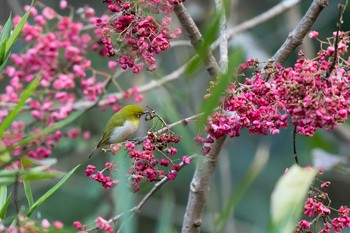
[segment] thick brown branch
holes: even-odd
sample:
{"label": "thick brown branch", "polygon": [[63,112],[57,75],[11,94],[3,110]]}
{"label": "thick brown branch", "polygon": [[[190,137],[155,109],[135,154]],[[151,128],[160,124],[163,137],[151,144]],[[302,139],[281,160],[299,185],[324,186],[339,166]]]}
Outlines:
{"label": "thick brown branch", "polygon": [[[202,221],[203,212],[206,201],[206,195],[210,186],[213,174],[215,170],[221,148],[225,141],[226,137],[223,137],[210,144],[210,152],[207,154],[200,157],[197,162],[196,170],[191,183],[191,189],[184,219],[182,228],[182,232],[199,232]],[[215,79],[220,74],[220,68],[209,47],[204,56],[202,51],[199,50],[203,49],[203,43],[204,43],[202,35],[189,14],[183,4],[178,4],[174,6],[174,11],[183,27],[184,27],[190,37],[191,43],[197,51],[197,53],[203,57],[201,57],[209,74]]]}
{"label": "thick brown branch", "polygon": [[187,233],[200,232],[200,228],[202,224],[202,218],[204,207],[205,206],[207,193],[209,189],[213,174],[215,170],[217,163],[219,154],[224,143],[226,138],[222,137],[211,144],[211,149],[209,153],[198,158],[196,169],[190,186],[190,190],[188,202],[182,228],[182,233]]}
{"label": "thick brown branch", "polygon": [[[198,54],[202,54],[204,52],[200,51],[204,47],[203,45],[204,41],[202,36],[199,30],[191,17],[182,3],[180,4],[176,4],[174,7],[174,11],[178,18],[181,24],[185,29],[188,34],[191,41],[191,43],[196,50],[197,50]],[[219,66],[215,58],[209,48],[208,49],[207,53],[202,59],[208,72],[211,76],[215,77],[219,74],[220,70]]]}
{"label": "thick brown branch", "polygon": [[322,10],[328,5],[328,0],[314,0],[308,10],[293,31],[289,33],[288,37],[284,43],[277,52],[276,52],[272,58],[274,59],[275,63],[279,64],[283,64],[286,60],[296,48],[301,44],[303,39],[314,23]]}

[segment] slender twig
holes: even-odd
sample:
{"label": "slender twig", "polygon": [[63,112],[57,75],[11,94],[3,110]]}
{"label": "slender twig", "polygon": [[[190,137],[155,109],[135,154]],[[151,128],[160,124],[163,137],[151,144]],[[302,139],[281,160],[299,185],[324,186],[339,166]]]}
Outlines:
{"label": "slender twig", "polygon": [[[245,21],[238,25],[234,28],[228,29],[227,34],[229,40],[233,39],[235,35],[258,26],[259,25],[266,22],[290,9],[292,7],[299,3],[302,0],[285,0],[263,13],[255,17]],[[150,91],[167,83],[179,79],[184,74],[188,65],[192,63],[194,59],[197,59],[198,55],[195,55],[186,63],[174,71],[158,80],[152,80],[148,82],[144,85],[138,87],[139,93],[144,93]],[[83,109],[90,106],[95,106],[95,102],[88,101],[84,100],[79,100],[72,105],[73,109]],[[124,92],[116,92],[104,96],[102,100],[99,103],[99,105],[105,105],[109,96],[117,97],[117,99],[124,99]],[[175,41],[170,44],[181,45],[190,45],[190,41]],[[0,107],[5,107],[9,109],[13,109],[13,104],[9,103],[0,103]],[[220,38],[215,41],[211,44],[211,49],[217,48],[220,44]],[[84,27],[84,29],[89,30],[96,27],[92,25],[88,27]],[[29,106],[24,106],[23,109],[29,109]]]}
{"label": "slender twig", "polygon": [[[119,214],[112,218],[107,221],[110,223],[114,223],[118,221],[122,216],[128,213],[139,213],[140,211],[147,202],[163,185],[169,181],[169,180],[166,175],[163,179],[156,183],[155,184],[151,190],[143,197],[139,203],[127,211]],[[186,164],[183,162],[182,162],[178,165],[180,166],[179,171],[171,170],[170,173],[178,173]],[[188,157],[192,160],[196,155],[192,155]],[[89,229],[89,231],[92,231],[97,230],[97,227],[92,228],[94,229]]]}
{"label": "slender twig", "polygon": [[332,63],[328,70],[327,70],[325,79],[328,79],[330,75],[334,69],[336,64],[337,64],[338,56],[339,35],[340,29],[341,31],[341,26],[343,23],[343,22],[342,18],[345,10],[345,6],[343,4],[339,4],[339,14],[337,24],[337,28],[334,45],[334,54]]}
{"label": "slender twig", "polygon": [[296,139],[297,131],[296,132],[297,127],[295,126],[294,125],[293,134],[293,152],[295,163],[299,165],[299,163],[297,155],[296,143]]}
{"label": "slender twig", "polygon": [[219,46],[220,54],[220,61],[219,61],[221,72],[225,73],[227,69],[228,63],[228,37],[227,33],[226,14],[226,10],[224,6],[223,0],[215,0],[215,3],[217,11],[221,13],[220,22],[219,21],[220,30],[219,28],[220,34],[219,40],[220,42]]}
{"label": "slender twig", "polygon": [[301,44],[303,39],[312,26],[322,10],[328,5],[328,0],[314,0],[310,6],[308,10],[295,28],[288,36],[285,42],[273,56],[273,60],[278,64],[283,64],[286,60],[297,47]]}

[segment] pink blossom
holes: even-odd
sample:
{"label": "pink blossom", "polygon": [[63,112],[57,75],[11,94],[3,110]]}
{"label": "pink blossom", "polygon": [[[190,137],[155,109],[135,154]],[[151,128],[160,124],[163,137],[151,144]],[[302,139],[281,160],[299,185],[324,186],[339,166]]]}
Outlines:
{"label": "pink blossom", "polygon": [[112,232],[113,230],[111,226],[109,225],[108,221],[104,219],[101,217],[97,217],[95,221],[96,225],[97,228],[103,230],[107,232]]}
{"label": "pink blossom", "polygon": [[56,229],[61,230],[64,228],[64,224],[60,221],[54,221],[53,223],[53,227]]}
{"label": "pink blossom", "polygon": [[68,4],[67,5],[67,1],[65,0],[60,0],[59,6],[61,10],[66,9]]}
{"label": "pink blossom", "polygon": [[176,178],[177,174],[175,173],[170,173],[166,174],[166,177],[170,180],[174,180]]}
{"label": "pink blossom", "polygon": [[317,38],[319,34],[317,31],[310,31],[308,35],[310,39],[311,38]]}
{"label": "pink blossom", "polygon": [[46,228],[46,229],[50,227],[51,225],[47,219],[43,219],[41,222],[41,224],[42,228]]}
{"label": "pink blossom", "polygon": [[56,12],[54,11],[55,10],[49,7],[45,7],[42,11],[43,16],[49,20],[51,20],[55,18],[56,18]]}
{"label": "pink blossom", "polygon": [[73,224],[74,228],[78,229],[82,229],[83,226],[81,222],[79,221],[74,221]]}
{"label": "pink blossom", "polygon": [[183,156],[182,159],[183,163],[187,165],[190,164],[191,160],[191,158],[187,156]]}

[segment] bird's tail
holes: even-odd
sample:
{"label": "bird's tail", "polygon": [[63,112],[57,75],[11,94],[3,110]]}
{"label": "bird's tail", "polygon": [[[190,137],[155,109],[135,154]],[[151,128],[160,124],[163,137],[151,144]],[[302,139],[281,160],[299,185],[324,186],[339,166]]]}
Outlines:
{"label": "bird's tail", "polygon": [[97,149],[99,147],[95,147],[95,148],[89,156],[89,160],[90,159]]}

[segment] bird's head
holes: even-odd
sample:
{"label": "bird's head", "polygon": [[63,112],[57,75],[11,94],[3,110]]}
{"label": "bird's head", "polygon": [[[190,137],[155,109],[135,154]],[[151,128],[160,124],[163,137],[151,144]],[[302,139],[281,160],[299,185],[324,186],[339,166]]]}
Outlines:
{"label": "bird's head", "polygon": [[137,105],[128,105],[124,107],[118,112],[119,114],[120,115],[126,118],[127,119],[131,119],[129,118],[136,119],[134,118],[140,119],[142,115],[146,114],[145,113],[144,109],[141,107]]}

